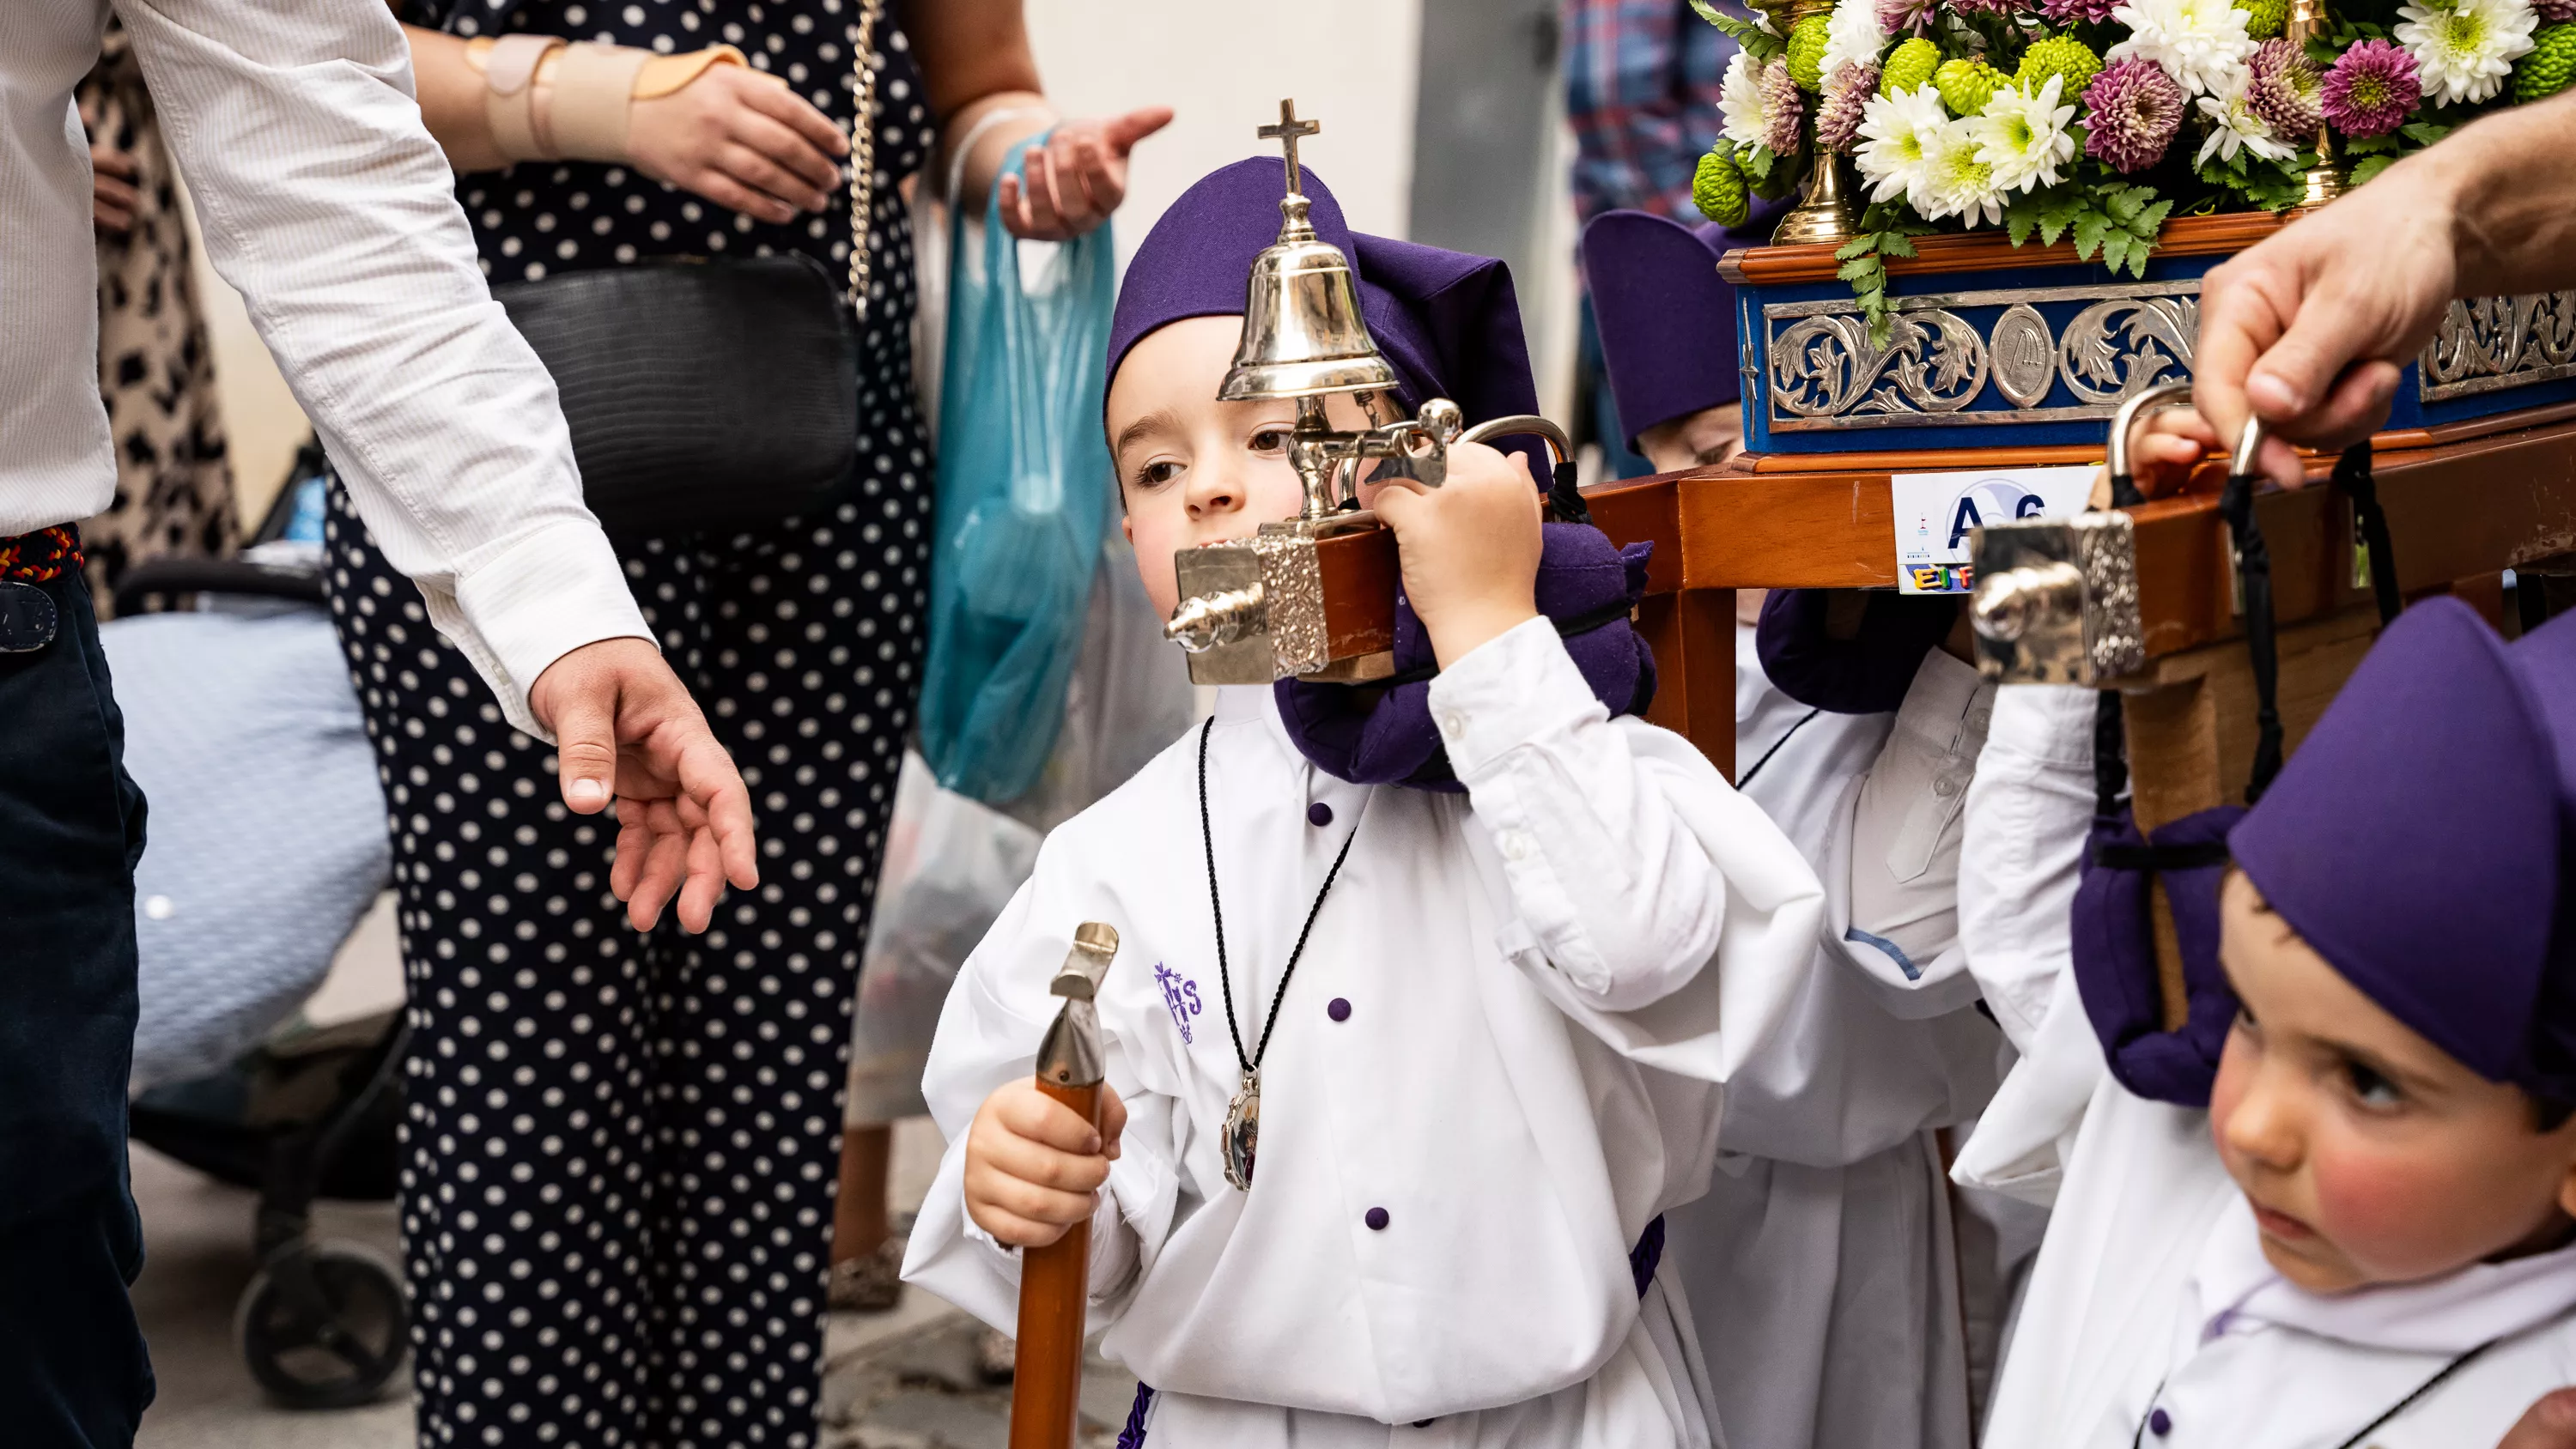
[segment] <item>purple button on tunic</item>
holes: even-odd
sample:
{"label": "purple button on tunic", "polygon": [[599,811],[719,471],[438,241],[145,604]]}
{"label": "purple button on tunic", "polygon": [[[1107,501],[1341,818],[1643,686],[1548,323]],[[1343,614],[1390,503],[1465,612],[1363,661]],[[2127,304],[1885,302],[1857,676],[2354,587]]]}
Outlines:
{"label": "purple button on tunic", "polygon": [[1328,826],[1334,818],[1334,813],[1328,802],[1316,801],[1309,805],[1307,816],[1311,825],[1318,828]]}
{"label": "purple button on tunic", "polygon": [[1382,1231],[1388,1226],[1390,1219],[1387,1210],[1382,1207],[1371,1207],[1364,1216],[1365,1225],[1373,1231]]}
{"label": "purple button on tunic", "polygon": [[1351,1013],[1351,1004],[1345,999],[1336,997],[1330,1001],[1327,1008],[1328,1016],[1335,1022],[1347,1021]]}

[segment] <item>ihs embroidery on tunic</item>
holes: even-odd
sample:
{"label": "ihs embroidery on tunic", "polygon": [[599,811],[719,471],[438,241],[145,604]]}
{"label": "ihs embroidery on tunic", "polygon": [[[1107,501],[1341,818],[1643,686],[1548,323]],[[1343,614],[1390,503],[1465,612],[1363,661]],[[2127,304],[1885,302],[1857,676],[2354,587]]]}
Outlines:
{"label": "ihs embroidery on tunic", "polygon": [[1185,1045],[1195,1044],[1192,1019],[1201,1013],[1202,1007],[1196,983],[1172,970],[1165,964],[1158,962],[1154,969],[1155,979]]}

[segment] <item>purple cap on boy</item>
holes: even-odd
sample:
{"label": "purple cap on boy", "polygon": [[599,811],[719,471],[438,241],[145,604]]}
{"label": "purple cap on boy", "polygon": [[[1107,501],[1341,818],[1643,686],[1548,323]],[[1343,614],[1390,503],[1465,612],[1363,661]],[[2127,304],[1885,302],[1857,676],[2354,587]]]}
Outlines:
{"label": "purple cap on boy", "polygon": [[[1509,271],[1500,261],[1350,232],[1329,189],[1310,171],[1300,171],[1315,232],[1351,259],[1365,323],[1400,378],[1399,400],[1408,412],[1434,396],[1451,398],[1470,422],[1537,411],[1535,390]],[[1183,193],[1149,231],[1130,265],[1113,320],[1108,353],[1110,378],[1137,341],[1161,327],[1190,317],[1242,314],[1253,259],[1276,239],[1285,177],[1276,159],[1250,159],[1216,170]],[[1352,782],[1458,790],[1427,702],[1435,657],[1418,617],[1399,597],[1393,653],[1399,684],[1381,689],[1281,680],[1275,693],[1286,729],[1303,753],[1325,771]],[[1653,656],[1625,615],[1643,593],[1648,544],[1621,550],[1587,525],[1547,524],[1535,596],[1540,611],[1570,629],[1565,646],[1589,685],[1613,715],[1642,708],[1653,692]]]}
{"label": "purple cap on boy", "polygon": [[[1408,413],[1436,395],[1458,402],[1469,422],[1539,411],[1509,268],[1497,260],[1351,232],[1330,189],[1311,171],[1301,167],[1302,190],[1310,200],[1309,220],[1318,236],[1352,260],[1365,323],[1399,377],[1399,395]],[[1114,377],[1127,351],[1161,326],[1196,316],[1243,314],[1252,260],[1277,239],[1285,171],[1277,159],[1253,158],[1218,169],[1188,188],[1157,220],[1128,267],[1112,319],[1106,376]]]}
{"label": "purple cap on boy", "polygon": [[[2467,605],[2439,597],[2416,605],[2391,625],[2257,805],[2228,837],[2233,857],[2278,915],[2347,980],[2385,1010],[2482,1076],[2564,1100],[2576,1095],[2563,1053],[2550,1048],[2576,1021],[2543,1021],[2543,1004],[2565,994],[2543,988],[2570,970],[2558,931],[2566,789],[2550,718],[2533,678],[2548,674],[2567,721],[2566,644],[2536,637],[2518,659]],[[2556,644],[2558,669],[2536,668]]]}
{"label": "purple cap on boy", "polygon": [[1637,437],[1658,424],[1737,401],[1741,390],[1734,288],[1717,272],[1717,262],[1729,249],[1765,244],[1768,228],[1753,221],[1731,231],[1711,223],[1695,229],[1644,211],[1620,210],[1603,213],[1586,226],[1581,237],[1581,261],[1620,424],[1632,448]]}

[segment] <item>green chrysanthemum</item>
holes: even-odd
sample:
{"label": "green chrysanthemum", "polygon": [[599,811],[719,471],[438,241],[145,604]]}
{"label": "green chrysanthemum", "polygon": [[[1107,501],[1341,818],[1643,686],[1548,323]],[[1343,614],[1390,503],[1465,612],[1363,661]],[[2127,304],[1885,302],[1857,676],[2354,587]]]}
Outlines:
{"label": "green chrysanthemum", "polygon": [[1965,59],[1953,59],[1940,65],[1934,73],[1933,84],[1953,116],[1964,118],[1980,114],[1995,91],[2008,83],[2006,77],[1998,70],[1982,61]]}
{"label": "green chrysanthemum", "polygon": [[1883,66],[1880,93],[1891,96],[1914,89],[1931,82],[1942,58],[1938,46],[1928,38],[1917,36],[1903,41],[1890,53]]}
{"label": "green chrysanthemum", "polygon": [[2101,70],[2101,60],[2090,48],[2071,36],[2056,36],[2034,42],[2025,53],[2015,78],[2036,95],[2051,76],[2062,78],[2060,96],[2072,103]]}
{"label": "green chrysanthemum", "polygon": [[2534,48],[2514,64],[2512,73],[2513,97],[2516,103],[2526,103],[2552,96],[2566,89],[2576,77],[2576,22],[2545,26],[2534,37]]}
{"label": "green chrysanthemum", "polygon": [[1709,152],[1698,161],[1692,189],[1694,202],[1705,217],[1721,226],[1732,227],[1743,224],[1749,217],[1749,199],[1747,179],[1730,154],[1722,149]]}
{"label": "green chrysanthemum", "polygon": [[2289,0],[2236,0],[2235,8],[2248,12],[2247,35],[2256,41],[2283,35],[2289,8]]}
{"label": "green chrysanthemum", "polygon": [[1801,89],[1810,93],[1819,92],[1821,85],[1821,61],[1829,42],[1830,15],[1811,15],[1793,25],[1787,41],[1786,58],[1791,78]]}

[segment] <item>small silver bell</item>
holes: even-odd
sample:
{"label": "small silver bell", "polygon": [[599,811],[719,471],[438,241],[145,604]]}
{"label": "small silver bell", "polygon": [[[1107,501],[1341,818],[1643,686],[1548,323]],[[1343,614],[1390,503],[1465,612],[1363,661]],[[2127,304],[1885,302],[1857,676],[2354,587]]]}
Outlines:
{"label": "small silver bell", "polygon": [[1309,220],[1311,200],[1303,195],[1296,140],[1319,132],[1319,123],[1295,118],[1293,101],[1281,102],[1281,123],[1260,128],[1261,137],[1285,142],[1287,187],[1281,202],[1282,226],[1275,242],[1257,255],[1248,277],[1244,322],[1237,353],[1218,395],[1220,401],[1253,401],[1390,389],[1397,379],[1364,323],[1349,260],[1338,248],[1320,239]]}

